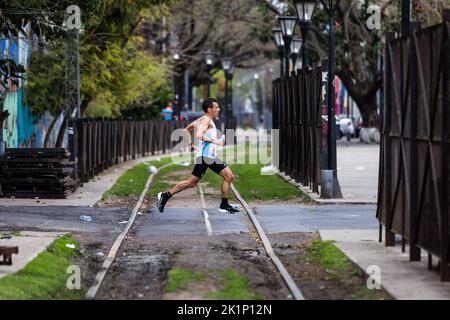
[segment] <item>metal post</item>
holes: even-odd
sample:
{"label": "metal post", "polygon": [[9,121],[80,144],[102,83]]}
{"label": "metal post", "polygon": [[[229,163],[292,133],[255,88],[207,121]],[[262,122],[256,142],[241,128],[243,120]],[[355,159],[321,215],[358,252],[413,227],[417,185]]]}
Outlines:
{"label": "metal post", "polygon": [[292,38],[290,37],[283,37],[284,42],[285,46],[284,54],[285,58],[285,71],[284,75],[286,78],[289,77],[290,73],[289,59],[290,49],[290,45],[292,41]]}
{"label": "metal post", "polygon": [[173,102],[174,115],[178,115],[179,103],[178,98],[178,90],[177,79],[176,70],[174,70],[173,78],[174,92],[174,104]]}
{"label": "metal post", "polygon": [[284,51],[285,51],[283,47],[280,47],[279,50],[280,67],[280,78],[283,78],[284,76],[285,69],[284,64],[284,55],[285,57]]}
{"label": "metal post", "polygon": [[291,54],[292,66],[292,72],[295,73],[296,69],[295,71],[295,66],[297,61],[298,55],[296,54]]}
{"label": "metal post", "polygon": [[417,150],[417,137],[418,121],[417,117],[418,113],[418,75],[417,56],[414,38],[414,34],[419,28],[419,23],[411,22],[410,49],[411,54],[410,59],[410,93],[411,97],[410,102],[410,140],[411,138],[410,151],[410,201],[409,205],[410,217],[410,234],[409,257],[410,261],[421,261],[421,252],[420,248],[416,246],[417,240],[416,234],[418,221],[418,209],[417,211],[418,199]]}
{"label": "metal post", "polygon": [[310,22],[301,22],[300,25],[302,36],[302,42],[303,40],[302,49],[302,69],[307,70],[307,57],[306,53],[307,53],[306,49],[307,41],[307,37],[309,30],[310,26]]}
{"label": "metal post", "polygon": [[210,72],[211,68],[208,64],[207,66],[207,98],[210,98],[211,94],[210,89]]}
{"label": "metal post", "polygon": [[391,146],[391,139],[390,135],[391,129],[391,95],[392,77],[391,73],[392,71],[391,66],[392,62],[390,58],[389,50],[390,50],[389,44],[394,38],[394,33],[390,32],[385,34],[386,43],[384,57],[384,109],[383,113],[384,133],[383,137],[384,153],[384,161],[385,166],[383,179],[384,181],[385,208],[384,209],[386,222],[385,229],[385,246],[395,246],[395,235],[391,230],[391,221],[392,188],[391,183],[392,183]]}
{"label": "metal post", "polygon": [[402,4],[401,11],[402,15],[401,18],[401,35],[403,36],[408,34],[410,29],[410,0],[402,0]]}
{"label": "metal post", "polygon": [[328,9],[329,21],[329,46],[328,69],[328,84],[327,88],[328,104],[328,170],[333,171],[333,185],[332,198],[342,198],[342,194],[337,175],[337,163],[336,140],[335,106],[335,58],[334,35],[334,16],[335,6]]}
{"label": "metal post", "polygon": [[189,89],[190,85],[189,83],[190,79],[189,70],[190,69],[186,68],[184,74],[184,111],[188,111],[189,109]]}
{"label": "metal post", "polygon": [[77,81],[77,119],[80,119],[81,117],[81,109],[80,90],[80,45],[79,47],[80,41],[80,37],[79,39],[80,33],[78,29],[76,31],[76,36],[77,40],[76,43],[77,59],[76,63]]}
{"label": "metal post", "polygon": [[[450,63],[448,58],[443,60],[442,65],[443,74],[442,87],[443,95],[442,132],[443,149],[442,158],[443,169],[442,173],[444,178],[449,176],[448,164],[449,162],[449,155],[448,148],[445,147],[445,141],[449,141],[450,132],[449,127],[450,123],[449,119],[450,113],[450,93],[449,89],[450,81]],[[449,238],[444,235],[448,235],[449,217],[448,213],[449,211],[449,201],[446,197],[449,193],[449,182],[443,184],[441,196],[442,202],[441,210],[442,214],[441,228],[440,232],[442,236],[443,242],[441,246],[441,252],[440,256],[441,264],[441,268],[440,273],[441,277],[441,281],[450,281],[450,268],[448,265]],[[450,32],[449,28],[450,16],[450,9],[443,10],[443,20],[445,28],[444,34],[446,38],[444,41],[444,48],[441,49],[443,53],[448,53],[450,49]]]}
{"label": "metal post", "polygon": [[225,72],[225,127],[228,128],[229,128],[230,121],[229,112],[229,96],[228,92],[229,88],[229,73],[226,69]]}

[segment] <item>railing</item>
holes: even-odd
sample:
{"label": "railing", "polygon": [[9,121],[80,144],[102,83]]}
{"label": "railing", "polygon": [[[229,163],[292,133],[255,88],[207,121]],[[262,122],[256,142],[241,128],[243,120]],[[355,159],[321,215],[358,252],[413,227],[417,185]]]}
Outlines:
{"label": "railing", "polygon": [[450,210],[450,141],[449,137],[450,115],[449,107],[450,95],[449,81],[450,63],[449,59],[450,45],[450,24],[448,19],[443,23],[420,31],[412,30],[411,35],[394,39],[392,34],[386,35],[386,46],[384,56],[384,106],[382,110],[382,130],[377,217],[382,225],[386,227],[385,242],[386,246],[394,246],[396,233],[403,237],[403,250],[405,250],[405,241],[409,242],[410,261],[420,260],[420,248],[428,251],[430,268],[433,255],[439,258],[441,281],[450,281],[450,226],[449,222]]}
{"label": "railing", "polygon": [[107,120],[81,119],[74,121],[74,143],[73,147],[77,150],[76,154],[78,159],[77,163],[76,178],[83,182],[87,182],[100,172],[115,164],[125,161],[159,153],[165,153],[170,150],[174,143],[170,141],[171,134],[176,129],[185,127],[188,123],[187,121],[155,121],[151,120],[145,121]]}
{"label": "railing", "polygon": [[321,163],[322,135],[321,131],[322,121],[321,117],[322,109],[322,68],[318,67],[311,70],[305,71],[299,71],[289,77],[273,81],[273,128],[280,130],[280,145],[279,170],[305,186],[309,187],[315,192],[319,192]]}

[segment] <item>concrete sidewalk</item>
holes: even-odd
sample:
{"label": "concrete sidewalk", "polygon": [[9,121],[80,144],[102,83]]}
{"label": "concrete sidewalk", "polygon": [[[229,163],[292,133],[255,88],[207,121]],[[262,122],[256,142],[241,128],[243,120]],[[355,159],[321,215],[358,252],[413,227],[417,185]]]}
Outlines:
{"label": "concrete sidewalk", "polygon": [[369,266],[375,265],[379,267],[381,271],[381,284],[386,291],[396,299],[405,300],[450,300],[450,283],[441,282],[437,272],[428,271],[427,266],[427,255],[422,253],[422,261],[418,262],[409,262],[408,248],[403,254],[400,246],[392,247],[385,247],[383,243],[378,243],[378,230],[319,230],[322,240],[334,240],[335,244],[352,262],[360,267],[365,273]]}
{"label": "concrete sidewalk", "polygon": [[90,207],[94,206],[101,199],[103,194],[112,187],[117,180],[124,172],[138,164],[152,160],[158,159],[169,156],[171,154],[161,154],[127,161],[111,167],[106,170],[79,188],[66,199],[30,199],[8,198],[0,198],[0,206],[67,206]]}
{"label": "concrete sidewalk", "polygon": [[342,191],[343,199],[321,199],[319,194],[311,192],[309,188],[301,185],[282,173],[278,174],[284,179],[296,186],[308,195],[319,204],[377,204],[379,160],[379,150],[380,146],[377,144],[365,144],[354,139],[349,142],[341,138],[337,143],[337,169],[338,179]]}
{"label": "concrete sidewalk", "polygon": [[64,233],[56,232],[39,232],[23,231],[19,236],[15,235],[11,235],[11,239],[0,239],[0,246],[18,246],[19,252],[17,255],[12,255],[12,260],[13,264],[10,266],[0,265],[0,278],[12,273],[16,272],[23,268],[40,253],[46,250],[48,246],[60,236],[64,235]]}

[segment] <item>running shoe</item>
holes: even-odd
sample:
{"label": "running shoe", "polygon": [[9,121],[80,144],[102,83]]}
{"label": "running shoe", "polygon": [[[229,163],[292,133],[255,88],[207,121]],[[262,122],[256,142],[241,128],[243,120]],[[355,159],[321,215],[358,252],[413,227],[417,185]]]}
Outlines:
{"label": "running shoe", "polygon": [[240,211],[231,205],[229,204],[221,204],[219,208],[219,212],[223,213],[227,213],[233,214],[237,212],[239,212]]}
{"label": "running shoe", "polygon": [[166,204],[170,197],[169,196],[167,193],[168,192],[159,192],[157,198],[158,198],[157,205],[158,208],[161,213],[164,211],[164,208]]}

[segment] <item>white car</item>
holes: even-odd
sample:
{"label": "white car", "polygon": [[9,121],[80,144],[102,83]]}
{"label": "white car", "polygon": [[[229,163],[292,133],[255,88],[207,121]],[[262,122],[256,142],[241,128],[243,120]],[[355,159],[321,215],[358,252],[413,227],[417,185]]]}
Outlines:
{"label": "white car", "polygon": [[337,139],[339,139],[346,135],[347,139],[348,140],[352,139],[351,138],[355,133],[355,127],[354,127],[352,119],[348,118],[337,118],[336,121],[337,127],[338,125],[339,130],[337,130]]}

